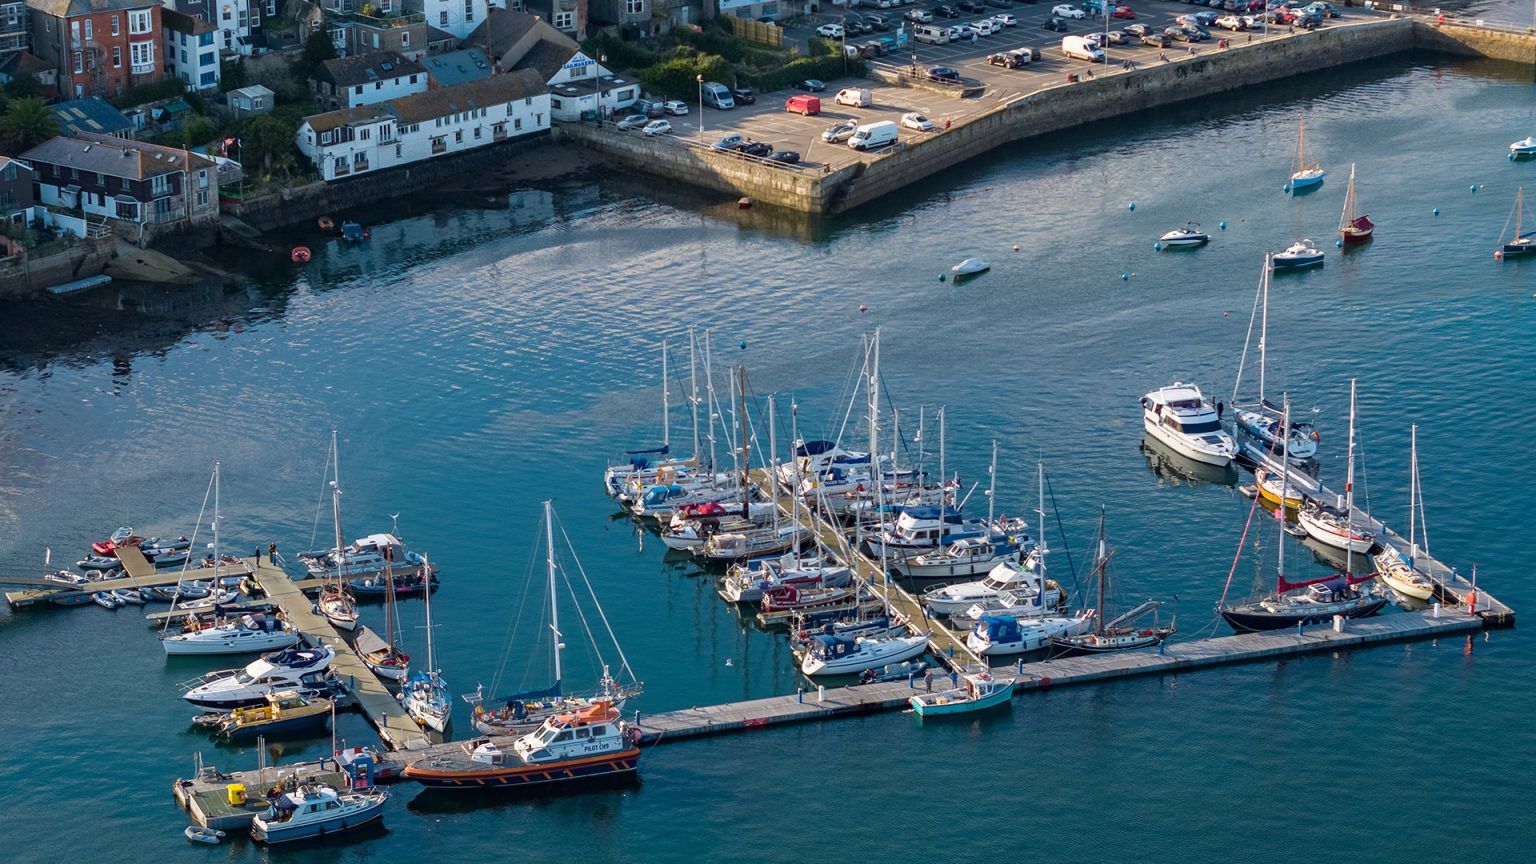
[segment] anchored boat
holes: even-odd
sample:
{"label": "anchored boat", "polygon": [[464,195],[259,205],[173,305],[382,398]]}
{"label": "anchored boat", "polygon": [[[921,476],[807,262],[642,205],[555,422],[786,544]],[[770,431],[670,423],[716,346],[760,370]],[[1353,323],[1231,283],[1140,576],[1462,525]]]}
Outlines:
{"label": "anchored boat", "polygon": [[1125,625],[1161,607],[1162,602],[1149,600],[1114,618],[1107,620],[1106,591],[1108,583],[1108,563],[1111,556],[1107,550],[1104,523],[1104,511],[1101,507],[1097,555],[1095,565],[1098,589],[1098,597],[1092,631],[1082,634],[1067,634],[1049,638],[1053,651],[1056,655],[1097,654],[1140,649],[1159,645],[1177,630],[1174,626],[1131,627]]}
{"label": "anchored boat", "polygon": [[962,675],[963,686],[937,693],[923,693],[912,696],[908,702],[919,717],[939,716],[978,711],[1008,703],[1012,695],[1014,682],[999,683],[988,670]]}
{"label": "anchored boat", "polygon": [[1206,245],[1211,239],[1209,234],[1200,230],[1197,223],[1190,222],[1187,226],[1167,232],[1160,237],[1158,241],[1163,248],[1192,248]]}
{"label": "anchored boat", "polygon": [[281,794],[264,813],[253,819],[251,834],[260,843],[275,844],[325,836],[361,828],[381,818],[383,806],[390,796],[388,790],[380,788],[344,793],[322,784],[305,784],[292,791]]}
{"label": "anchored boat", "polygon": [[1355,190],[1355,166],[1352,162],[1351,167],[1350,178],[1340,224],[1341,241],[1345,245],[1360,244],[1372,239],[1375,226],[1368,215],[1357,213]]}
{"label": "anchored boat", "polygon": [[1148,393],[1142,397],[1144,427],[1148,434],[1179,455],[1210,465],[1227,466],[1236,452],[1236,442],[1221,426],[1221,408],[1205,398],[1197,385],[1177,382]]}
{"label": "anchored boat", "polygon": [[1309,189],[1322,183],[1326,173],[1317,161],[1308,162],[1305,155],[1305,122],[1303,117],[1299,128],[1298,141],[1297,170],[1290,176],[1289,190],[1293,192]]}
{"label": "anchored boat", "polygon": [[635,743],[639,733],[622,720],[619,711],[608,701],[601,701],[583,710],[547,717],[539,728],[516,739],[508,753],[485,737],[461,744],[458,751],[428,757],[409,763],[402,776],[432,788],[484,791],[490,789],[531,787],[634,773],[640,753]]}

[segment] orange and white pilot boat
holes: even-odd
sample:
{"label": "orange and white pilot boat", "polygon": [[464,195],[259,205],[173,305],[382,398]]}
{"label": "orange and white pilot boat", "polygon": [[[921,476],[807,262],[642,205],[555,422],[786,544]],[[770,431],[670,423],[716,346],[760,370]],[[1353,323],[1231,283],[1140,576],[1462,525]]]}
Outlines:
{"label": "orange and white pilot boat", "polygon": [[548,717],[539,728],[515,739],[509,752],[484,736],[464,743],[458,751],[427,757],[411,763],[403,771],[404,778],[431,787],[450,789],[492,789],[515,788],[630,774],[637,770],[639,730],[624,722],[611,701],[602,700],[580,711]]}

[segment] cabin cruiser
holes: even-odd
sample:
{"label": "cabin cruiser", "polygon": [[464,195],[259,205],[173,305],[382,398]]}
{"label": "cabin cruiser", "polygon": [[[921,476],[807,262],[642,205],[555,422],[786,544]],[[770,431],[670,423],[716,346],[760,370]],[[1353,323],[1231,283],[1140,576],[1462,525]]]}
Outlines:
{"label": "cabin cruiser", "polygon": [[1303,240],[1292,244],[1283,251],[1271,256],[1272,267],[1276,270],[1294,270],[1324,264],[1325,252],[1313,246],[1311,240]]}
{"label": "cabin cruiser", "polygon": [[191,655],[234,654],[267,651],[289,647],[299,642],[299,635],[290,623],[279,618],[254,613],[241,616],[237,619],[209,626],[202,626],[194,615],[188,618],[185,630],[178,634],[164,637],[160,642],[168,655]]}
{"label": "cabin cruiser", "polygon": [[958,509],[948,506],[904,508],[899,514],[894,525],[867,537],[865,541],[872,558],[884,557],[900,560],[943,548],[965,539],[975,537],[989,537],[1004,541],[1011,533],[1022,532],[1026,526],[1017,522],[1000,522],[992,526],[980,520],[966,519]]}
{"label": "cabin cruiser", "polygon": [[638,731],[622,720],[618,709],[605,699],[579,711],[547,717],[539,728],[516,739],[509,753],[485,737],[466,742],[454,750],[413,761],[403,771],[404,778],[432,788],[479,790],[540,785],[634,773],[640,753],[636,741]]}
{"label": "cabin cruiser", "polygon": [[282,793],[273,800],[268,810],[253,819],[251,833],[258,842],[274,844],[326,836],[360,828],[381,818],[389,793],[388,789],[379,788],[343,793],[323,784],[303,784],[296,789]]}
{"label": "cabin cruiser", "polygon": [[897,575],[917,579],[967,577],[992,570],[1002,562],[1018,562],[1022,546],[1033,547],[1033,541],[1027,537],[990,535],[966,538],[951,544],[942,550],[926,553],[891,563],[891,568]]}
{"label": "cabin cruiser", "polygon": [[1163,248],[1198,247],[1207,244],[1211,239],[1209,234],[1201,231],[1196,223],[1191,222],[1185,227],[1166,232],[1158,239]]}
{"label": "cabin cruiser", "polygon": [[327,676],[336,651],[323,645],[312,648],[289,648],[261,658],[243,668],[212,672],[188,683],[182,697],[191,704],[212,708],[231,708],[264,702],[268,694],[280,690],[297,690],[303,695],[321,695],[331,689]]}
{"label": "cabin cruiser", "polygon": [[848,586],[852,579],[851,569],[844,565],[823,563],[819,558],[802,559],[792,553],[777,559],[766,559],[734,565],[729,570],[718,591],[719,595],[728,602],[747,603],[760,601],[766,591],[788,584],[797,588],[834,588]]}
{"label": "cabin cruiser", "polygon": [[[405,549],[402,541],[389,533],[369,535],[353,542],[342,552],[341,579],[355,579],[384,574],[387,566],[402,569],[427,566],[426,560],[417,552]],[[335,549],[299,552],[298,556],[312,578],[329,578],[337,576],[337,554]]]}
{"label": "cabin cruiser", "polygon": [[1147,393],[1142,399],[1144,427],[1148,434],[1177,454],[1198,462],[1219,466],[1227,466],[1236,453],[1236,442],[1221,426],[1221,411],[1203,396],[1197,385],[1178,382]]}
{"label": "cabin cruiser", "polygon": [[1278,468],[1278,460],[1282,453],[1294,464],[1304,463],[1316,455],[1320,437],[1310,423],[1291,421],[1287,441],[1281,441],[1282,413],[1280,407],[1266,401],[1259,406],[1260,411],[1241,407],[1234,411],[1234,427],[1256,440],[1267,451],[1274,454],[1274,458],[1255,459],[1261,462],[1271,462]]}
{"label": "cabin cruiser", "polygon": [[803,479],[816,477],[835,469],[857,469],[867,475],[870,461],[869,453],[844,450],[834,442],[822,440],[796,441],[793,460],[778,467],[780,482],[786,485],[795,486]]}
{"label": "cabin cruiser", "polygon": [[922,654],[928,649],[928,636],[914,635],[877,637],[871,636],[848,637],[831,635],[817,635],[811,641],[801,665],[801,672],[808,676],[839,674],[857,674],[866,669],[909,660]]}
{"label": "cabin cruiser", "polygon": [[1509,147],[1511,155],[1516,157],[1531,156],[1536,155],[1536,136],[1527,136],[1526,138],[1512,143]]}
{"label": "cabin cruiser", "polygon": [[1083,611],[1074,616],[1054,615],[1017,618],[1007,616],[987,615],[981,617],[966,638],[966,644],[976,655],[989,656],[1020,654],[1048,647],[1051,639],[1086,634],[1093,628],[1094,616],[1093,611]]}
{"label": "cabin cruiser", "polygon": [[[1036,597],[1040,591],[1041,577],[1038,571],[1040,559],[1038,552],[1032,552],[1024,564],[1008,561],[997,563],[982,580],[935,587],[925,591],[920,601],[936,615],[948,615],[963,611],[978,603],[987,604],[1007,592],[1019,597]],[[1053,607],[1060,602],[1061,592],[1054,582],[1048,580],[1046,588],[1047,605]],[[1039,605],[1031,602],[1032,608]]]}

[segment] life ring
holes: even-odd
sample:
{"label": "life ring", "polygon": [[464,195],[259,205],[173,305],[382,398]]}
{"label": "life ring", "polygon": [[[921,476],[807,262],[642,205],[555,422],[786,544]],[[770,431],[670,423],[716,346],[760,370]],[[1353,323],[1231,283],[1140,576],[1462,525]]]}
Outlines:
{"label": "life ring", "polygon": [[308,247],[300,246],[294,248],[291,252],[291,260],[296,263],[302,264],[307,263],[311,260],[312,255],[311,251]]}
{"label": "life ring", "polygon": [[633,744],[638,746],[642,743],[644,736],[642,730],[637,727],[630,727],[629,732],[629,736]]}

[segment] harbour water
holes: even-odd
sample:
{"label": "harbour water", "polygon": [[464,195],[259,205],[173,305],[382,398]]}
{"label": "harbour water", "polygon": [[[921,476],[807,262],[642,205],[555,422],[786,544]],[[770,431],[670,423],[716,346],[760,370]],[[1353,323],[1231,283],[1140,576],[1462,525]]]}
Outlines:
{"label": "harbour water", "polygon": [[[456,692],[491,686],[510,636],[515,646],[499,689],[541,683],[548,661],[536,647],[539,502],[550,496],[646,692],[636,709],[656,711],[794,691],[799,681],[782,638],[755,631],[717,598],[709,581],[620,517],[599,489],[600,468],[623,448],[651,446],[659,432],[658,341],[672,336],[676,374],[687,324],[711,328],[720,363],[746,362],[754,392],[796,399],[805,436],[836,435],[863,332],[882,327],[882,370],[905,429],[946,404],[950,468],[983,485],[991,439],[1000,442],[999,509],[1012,515],[1032,509],[1034,461],[1046,461],[1067,542],[1053,535],[1055,575],[1082,564],[1103,504],[1125,594],[1169,597],[1183,637],[1208,633],[1249,504],[1224,481],[1154,468],[1140,449],[1139,395],[1178,377],[1229,394],[1263,254],[1307,236],[1327,245],[1326,267],[1273,280],[1269,386],[1289,391],[1323,434],[1325,477],[1341,488],[1349,377],[1358,377],[1368,509],[1406,534],[1409,425],[1416,423],[1431,548],[1522,610],[1536,601],[1524,571],[1521,482],[1536,466],[1525,432],[1536,419],[1528,345],[1536,326],[1536,264],[1491,258],[1519,183],[1536,186],[1536,165],[1505,161],[1506,144],[1536,129],[1529,69],[1419,57],[1299,79],[1021,144],[843,219],[814,223],[678,197],[647,182],[593,175],[371,221],[373,241],[359,248],[320,244],[306,271],[233,260],[255,276],[233,288],[93,296],[0,311],[0,568],[40,569],[45,546],[61,562],[122,523],[155,534],[191,533],[213,460],[223,460],[223,540],[237,551],[323,547],[331,530],[321,479],[330,428],[340,428],[346,533],[398,529],[444,573],[433,607],[439,661]],[[168,787],[199,751],[223,769],[255,767],[252,747],[216,747],[195,730],[174,686],[210,664],[164,657],[139,612],[88,609],[0,612],[1,846],[17,860],[198,857],[305,862],[380,858],[786,861],[1007,854],[1049,860],[1515,860],[1536,845],[1528,817],[1532,652],[1519,630],[1028,695],[1006,712],[926,725],[899,713],[669,745],[645,753],[638,788],[481,803],[399,787],[379,833],[299,850],[187,849]],[[1379,227],[1370,247],[1341,256],[1332,244],[1351,160],[1359,165],[1358,199]],[[1310,151],[1330,172],[1322,190],[1294,199],[1282,193],[1304,111]],[[1217,237],[1194,253],[1153,252],[1156,236],[1194,219]],[[958,286],[937,279],[955,260],[987,256],[993,272]],[[269,745],[269,762],[324,755],[328,740]],[[595,666],[571,637],[566,682],[591,681]],[[409,651],[423,657],[420,601],[402,609]],[[692,449],[679,382],[674,382],[673,446]],[[361,717],[341,716],[338,735],[355,744],[374,740]],[[1261,573],[1249,554],[1233,582],[1241,594]]]}

